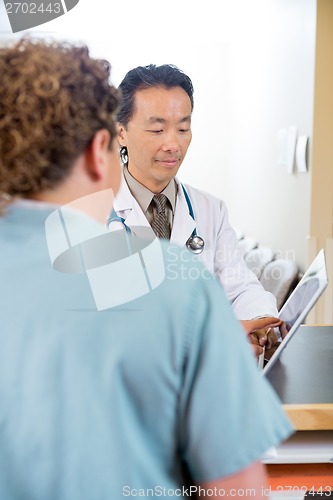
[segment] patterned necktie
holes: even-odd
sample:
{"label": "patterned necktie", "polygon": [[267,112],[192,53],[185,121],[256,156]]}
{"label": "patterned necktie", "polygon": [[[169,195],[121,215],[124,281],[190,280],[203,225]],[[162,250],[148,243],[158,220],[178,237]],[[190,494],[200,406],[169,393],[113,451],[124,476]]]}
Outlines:
{"label": "patterned necktie", "polygon": [[152,222],[151,221],[151,226],[157,237],[163,239],[170,239],[170,230],[168,220],[166,215],[166,211],[167,197],[163,194],[158,194],[153,197],[152,202],[154,206],[155,204],[156,209],[156,213],[154,218]]}

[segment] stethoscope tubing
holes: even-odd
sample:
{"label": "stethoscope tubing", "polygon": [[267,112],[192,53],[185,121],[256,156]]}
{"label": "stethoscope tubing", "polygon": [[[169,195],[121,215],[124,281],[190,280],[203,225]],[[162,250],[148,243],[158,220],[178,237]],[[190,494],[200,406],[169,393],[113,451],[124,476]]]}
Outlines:
{"label": "stethoscope tubing", "polygon": [[[192,252],[197,254],[202,252],[204,247],[204,241],[199,235],[198,237],[196,229],[195,227],[190,237],[186,243],[186,247]],[[127,226],[124,218],[117,215],[116,211],[113,209],[107,224],[109,227],[112,222],[119,222],[123,225],[125,229],[127,234],[131,235],[131,229]],[[194,221],[195,221],[194,213],[191,201],[189,196],[183,184],[181,184],[184,195],[188,208],[189,214]]]}

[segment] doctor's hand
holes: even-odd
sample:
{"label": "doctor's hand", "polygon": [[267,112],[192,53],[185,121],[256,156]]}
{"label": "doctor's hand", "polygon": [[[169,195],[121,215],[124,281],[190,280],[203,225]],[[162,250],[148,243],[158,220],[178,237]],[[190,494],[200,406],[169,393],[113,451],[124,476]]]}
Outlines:
{"label": "doctor's hand", "polygon": [[278,337],[274,329],[279,328],[281,336],[284,338],[287,332],[286,324],[280,319],[273,317],[263,317],[250,320],[240,320],[243,326],[253,349],[254,353],[257,358],[262,354],[264,345],[267,350],[273,349],[278,343]]}

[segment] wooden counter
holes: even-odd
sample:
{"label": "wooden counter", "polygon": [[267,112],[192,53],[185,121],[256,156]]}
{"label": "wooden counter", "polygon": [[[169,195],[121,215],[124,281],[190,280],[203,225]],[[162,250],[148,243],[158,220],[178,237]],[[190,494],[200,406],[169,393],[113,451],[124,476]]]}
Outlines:
{"label": "wooden counter", "polygon": [[293,437],[277,449],[277,456],[272,458],[267,464],[270,485],[272,489],[279,489],[285,487],[302,488],[322,490],[324,499],[326,493],[333,490],[333,326],[329,325],[322,326],[301,326],[289,343],[279,359],[268,374],[267,378],[277,393],[297,432]]}

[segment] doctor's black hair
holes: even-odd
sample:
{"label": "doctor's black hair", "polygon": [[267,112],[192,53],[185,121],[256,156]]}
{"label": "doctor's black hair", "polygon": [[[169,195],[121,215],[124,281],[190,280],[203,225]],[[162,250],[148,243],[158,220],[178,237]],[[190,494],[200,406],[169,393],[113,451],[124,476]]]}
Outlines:
{"label": "doctor's black hair", "polygon": [[154,87],[160,87],[168,89],[176,87],[181,87],[188,95],[190,99],[192,111],[194,106],[193,93],[194,91],[191,79],[182,71],[174,65],[166,64],[159,66],[150,63],[150,65],[137,67],[129,71],[125,76],[119,86],[121,93],[121,100],[117,115],[117,121],[126,128],[134,113],[134,99],[136,91]]}

